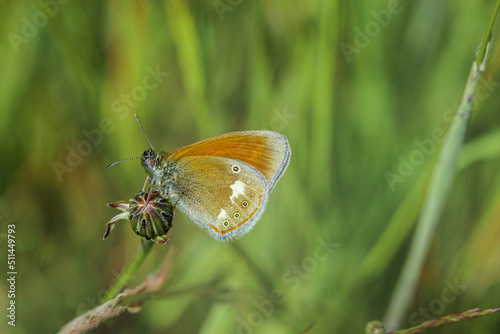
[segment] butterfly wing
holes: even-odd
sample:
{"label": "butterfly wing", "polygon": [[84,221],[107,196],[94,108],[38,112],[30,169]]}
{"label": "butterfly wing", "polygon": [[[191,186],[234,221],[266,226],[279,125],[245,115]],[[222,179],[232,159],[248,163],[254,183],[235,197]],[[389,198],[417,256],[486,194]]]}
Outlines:
{"label": "butterfly wing", "polygon": [[227,241],[241,236],[249,232],[262,215],[268,198],[269,189],[267,180],[257,169],[245,162],[231,158],[215,156],[195,156],[180,156],[175,165],[175,181],[171,183],[168,195],[172,203],[176,203],[176,207],[188,215],[196,224],[205,229],[215,238],[222,241]]}
{"label": "butterfly wing", "polygon": [[168,155],[166,159],[172,161],[178,161],[184,157],[203,156],[209,156],[231,158],[244,162],[258,170],[265,178],[267,182],[269,192],[273,189],[276,183],[287,168],[290,159],[291,151],[287,138],[283,135],[273,131],[263,130],[256,130],[252,131],[241,131],[222,134],[181,148]]}

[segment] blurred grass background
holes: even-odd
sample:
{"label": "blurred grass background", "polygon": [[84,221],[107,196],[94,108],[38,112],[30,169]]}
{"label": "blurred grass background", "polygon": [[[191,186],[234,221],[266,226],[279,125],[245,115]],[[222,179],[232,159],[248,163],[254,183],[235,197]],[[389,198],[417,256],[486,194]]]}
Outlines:
{"label": "blurred grass background", "polygon": [[[141,155],[148,146],[132,114],[138,113],[156,149],[168,151],[223,132],[251,129],[272,129],[288,136],[292,149],[291,165],[274,190],[264,217],[250,234],[233,243],[218,243],[178,211],[168,245],[156,246],[130,286],[138,284],[158,267],[167,252],[177,249],[174,267],[162,293],[137,314],[123,314],[107,322],[94,333],[298,333],[314,323],[311,333],[363,333],[366,321],[382,319],[406,254],[429,172],[438,150],[433,133],[448,130],[451,114],[460,100],[475,51],[481,41],[494,5],[494,1],[402,1],[395,7],[392,1],[257,1],[71,2],[56,5],[46,2],[1,2],[0,87],[0,153],[1,271],[6,272],[6,224],[16,224],[17,310],[16,328],[8,327],[3,314],[0,331],[10,333],[53,333],[78,314],[92,307],[139,247],[139,240],[126,223],[117,225],[110,237],[102,242],[106,222],[118,212],[105,207],[105,203],[132,198],[142,187],[145,175],[138,161],[124,163],[107,170],[109,162]],[[476,307],[498,307],[500,298],[500,93],[500,51],[497,42],[479,90],[458,173],[419,282],[414,301],[403,328],[434,318]],[[500,316],[492,315],[428,333],[492,333],[500,331]],[[6,279],[0,282],[0,309],[6,309]],[[446,287],[457,282],[460,287],[454,294]],[[321,245],[334,244],[330,253]]]}

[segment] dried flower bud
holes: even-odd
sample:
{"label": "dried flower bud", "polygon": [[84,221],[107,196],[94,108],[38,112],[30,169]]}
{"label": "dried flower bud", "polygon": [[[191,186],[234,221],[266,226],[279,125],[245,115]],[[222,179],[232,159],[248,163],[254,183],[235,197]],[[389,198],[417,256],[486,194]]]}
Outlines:
{"label": "dried flower bud", "polygon": [[108,204],[109,207],[116,208],[124,212],[117,215],[110,220],[107,224],[107,229],[103,239],[106,239],[113,228],[116,221],[123,219],[128,219],[134,232],[139,235],[147,239],[160,243],[164,243],[168,242],[167,233],[172,226],[172,221],[174,217],[174,210],[172,205],[167,199],[160,196],[158,192],[149,190],[151,191],[141,192],[136,196],[128,201],[122,201]]}

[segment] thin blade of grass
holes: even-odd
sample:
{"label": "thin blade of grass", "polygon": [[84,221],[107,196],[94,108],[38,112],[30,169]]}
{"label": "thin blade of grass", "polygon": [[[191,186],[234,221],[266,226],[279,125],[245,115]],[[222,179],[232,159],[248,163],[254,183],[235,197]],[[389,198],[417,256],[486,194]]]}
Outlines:
{"label": "thin blade of grass", "polygon": [[[417,282],[435,230],[438,224],[450,188],[456,171],[460,152],[462,147],[467,126],[472,110],[474,98],[487,57],[485,57],[480,66],[474,61],[459,108],[456,113],[451,127],[448,133],[432,176],[423,207],[416,229],[408,256],[390,302],[384,322],[388,330],[393,330],[400,326],[403,317],[406,313],[412,300]],[[491,46],[491,42],[488,42],[487,52]]]}

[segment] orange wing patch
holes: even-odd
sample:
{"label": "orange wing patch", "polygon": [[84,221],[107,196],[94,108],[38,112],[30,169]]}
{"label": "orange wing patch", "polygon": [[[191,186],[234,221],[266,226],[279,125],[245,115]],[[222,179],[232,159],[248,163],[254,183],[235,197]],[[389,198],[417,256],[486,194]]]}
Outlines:
{"label": "orange wing patch", "polygon": [[288,163],[289,155],[286,154],[289,150],[289,145],[285,137],[277,133],[270,131],[242,131],[224,134],[207,139],[194,144],[183,147],[166,156],[165,159],[172,160],[177,160],[183,157],[200,155],[209,156],[227,157],[239,160],[249,164],[261,172],[269,183],[271,182],[279,168],[283,168]]}

